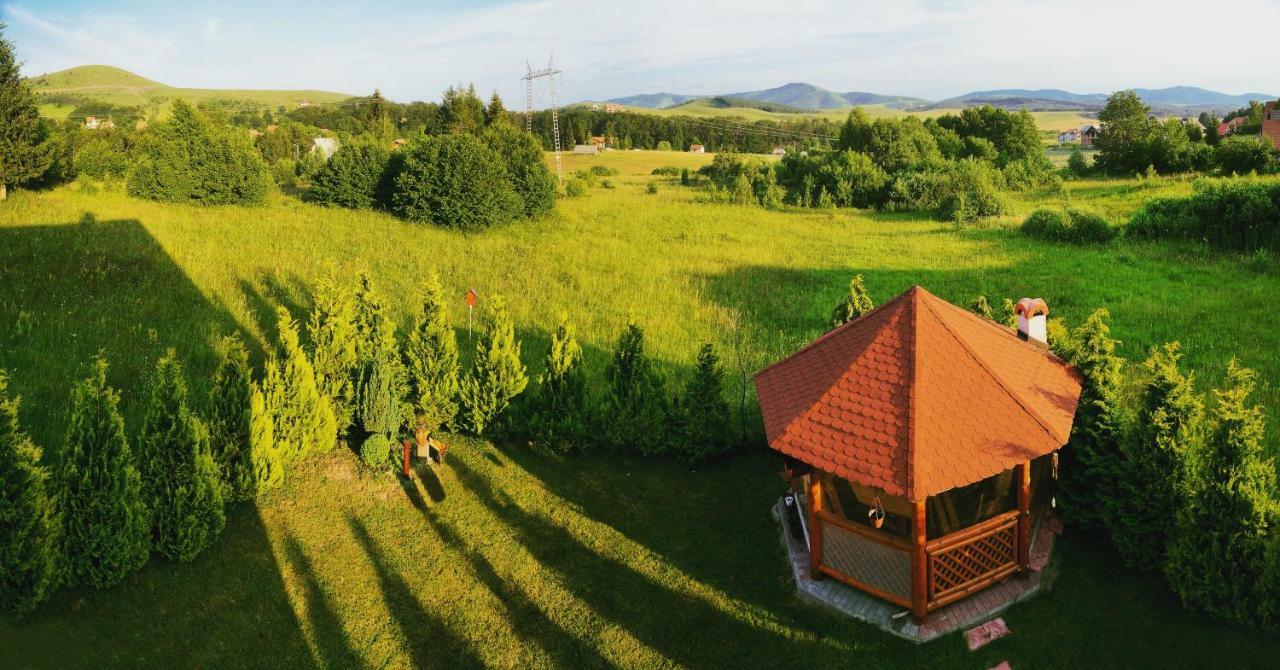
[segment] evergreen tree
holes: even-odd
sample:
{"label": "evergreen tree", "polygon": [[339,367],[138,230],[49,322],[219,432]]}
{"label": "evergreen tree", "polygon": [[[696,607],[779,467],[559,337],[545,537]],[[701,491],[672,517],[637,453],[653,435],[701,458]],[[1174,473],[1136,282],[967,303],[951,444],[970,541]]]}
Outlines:
{"label": "evergreen tree", "polygon": [[41,177],[52,163],[53,157],[51,146],[46,141],[46,133],[40,119],[35,97],[29,85],[22,80],[12,44],[2,36],[6,25],[0,22],[0,201],[5,199],[8,187],[20,185]]}
{"label": "evergreen tree", "polygon": [[980,295],[969,305],[969,310],[975,314],[989,320],[995,320],[994,314],[986,296]]}
{"label": "evergreen tree", "polygon": [[1256,386],[1256,373],[1231,360],[1224,388],[1214,391],[1215,401],[1211,414],[1211,429],[1191,460],[1184,503],[1177,516],[1165,566],[1167,578],[1186,606],[1218,617],[1246,621],[1274,613],[1275,602],[1267,602],[1265,580],[1269,573],[1266,563],[1280,515],[1274,463],[1263,455],[1264,414],[1261,407],[1250,402]]}
{"label": "evergreen tree", "polygon": [[501,296],[494,293],[484,334],[479,338],[469,374],[460,382],[460,397],[467,426],[475,435],[482,435],[485,429],[496,421],[514,398],[524,390],[528,382],[527,371],[521,360],[521,346],[515,335],[514,323]]}
{"label": "evergreen tree", "polygon": [[[307,329],[313,350],[311,359],[318,387],[331,404],[339,434],[345,434],[354,422],[356,394],[355,381],[359,367],[358,352],[358,336],[355,320],[355,303],[353,293],[337,279],[335,271],[331,269],[316,285],[312,309],[309,315]],[[367,276],[362,276],[362,281],[367,281]]]}
{"label": "evergreen tree", "polygon": [[278,363],[274,357],[268,357],[263,388],[253,387],[251,397],[251,410],[249,452],[253,475],[253,491],[255,495],[274,488],[283,483],[285,472],[285,457],[282,444],[275,440],[277,418],[271,408],[282,406],[284,402],[280,397],[283,393],[283,382]]}
{"label": "evergreen tree", "polygon": [[460,86],[451,86],[444,92],[440,110],[442,120],[447,131],[451,133],[479,133],[485,126],[485,114],[484,103],[478,98],[473,84],[464,89]]}
{"label": "evergreen tree", "polygon": [[849,287],[849,295],[832,311],[831,322],[832,327],[838,327],[856,319],[873,310],[874,305],[864,285],[862,274],[857,274],[851,281]]}
{"label": "evergreen tree", "polygon": [[237,333],[223,338],[217,348],[219,364],[212,381],[209,394],[209,440],[212,454],[224,485],[223,491],[225,500],[238,500],[251,498],[255,489],[253,464],[251,454],[251,437],[253,417],[252,398],[254,387],[246,348],[243,340]]}
{"label": "evergreen tree", "polygon": [[677,428],[673,437],[679,458],[693,463],[727,451],[730,447],[729,405],[725,399],[723,386],[724,370],[712,344],[706,342],[700,350],[694,375],[688,382],[676,408]]}
{"label": "evergreen tree", "polygon": [[119,394],[106,383],[107,361],[98,358],[90,376],[73,389],[67,443],[57,470],[59,486],[59,511],[62,517],[66,584],[72,585],[86,584],[101,588],[114,585],[146,563],[150,552],[149,516],[142,494],[141,480],[125,433],[124,422],[119,410]]}
{"label": "evergreen tree", "polygon": [[531,427],[535,443],[561,453],[583,448],[587,443],[590,420],[590,402],[582,359],[582,352],[575,335],[575,329],[563,313],[552,337],[545,361],[545,372],[540,375],[532,403]]}
{"label": "evergreen tree", "polygon": [[45,598],[54,585],[59,567],[58,554],[60,522],[49,488],[49,471],[40,465],[41,451],[21,429],[19,422],[20,397],[9,397],[7,375],[0,370],[0,612],[29,612]]}
{"label": "evergreen tree", "polygon": [[149,508],[152,545],[154,550],[172,560],[191,561],[217,538],[225,524],[224,502],[217,467],[210,452],[208,430],[189,408],[187,386],[176,353],[171,349],[157,363],[152,384],[150,401],[138,441],[143,497]]}
{"label": "evergreen tree", "polygon": [[449,321],[446,296],[437,273],[433,270],[425,282],[419,309],[408,334],[404,351],[404,365],[407,371],[409,389],[415,415],[414,424],[429,436],[443,426],[451,423],[458,412],[459,356],[456,335]]}
{"label": "evergreen tree", "polygon": [[502,124],[511,122],[508,113],[503,104],[497,92],[494,91],[484,114],[486,125]]}
{"label": "evergreen tree", "polygon": [[1175,342],[1154,350],[1144,363],[1147,378],[1139,396],[1137,413],[1128,439],[1118,491],[1130,503],[1118,512],[1110,524],[1113,539],[1128,564],[1150,569],[1160,568],[1164,562],[1166,547],[1173,530],[1174,514],[1183,499],[1187,461],[1201,435],[1204,404],[1194,390],[1193,378],[1181,372],[1179,344]]}
{"label": "evergreen tree", "polygon": [[1065,461],[1061,478],[1060,489],[1064,515],[1074,523],[1087,527],[1105,527],[1105,520],[1124,504],[1118,497],[1119,465],[1123,457],[1120,447],[1123,423],[1119,403],[1122,387],[1122,359],[1114,353],[1118,342],[1111,337],[1106,320],[1110,314],[1104,309],[1097,309],[1072,334],[1072,345],[1066,356],[1083,376],[1082,390],[1068,447],[1064,452]]}
{"label": "evergreen tree", "polygon": [[291,462],[312,453],[330,450],[334,445],[337,432],[336,420],[328,400],[319,390],[313,369],[299,342],[297,327],[287,310],[280,306],[277,310],[279,335],[281,341],[278,370],[273,381],[269,375],[266,396],[267,407],[275,421],[274,436],[285,462]]}
{"label": "evergreen tree", "polygon": [[394,138],[395,130],[391,120],[389,103],[376,88],[374,92],[369,98],[364,113],[363,121],[365,130],[373,135],[379,140],[385,143]]}
{"label": "evergreen tree", "polygon": [[666,426],[668,415],[667,399],[662,381],[644,350],[644,332],[638,325],[630,323],[619,338],[607,376],[610,385],[606,414],[607,420],[603,431],[608,444],[616,449],[635,450],[647,456],[663,452],[668,446]]}

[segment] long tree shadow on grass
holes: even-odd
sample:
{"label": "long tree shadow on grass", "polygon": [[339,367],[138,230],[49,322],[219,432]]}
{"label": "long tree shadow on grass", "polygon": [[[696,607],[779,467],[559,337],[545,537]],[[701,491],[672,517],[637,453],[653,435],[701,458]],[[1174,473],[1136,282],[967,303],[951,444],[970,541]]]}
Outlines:
{"label": "long tree shadow on grass", "polygon": [[[494,568],[493,563],[479,551],[469,547],[462,533],[453,525],[439,518],[423,499],[414,483],[401,477],[401,484],[411,504],[420,512],[427,523],[440,537],[446,545],[465,556],[476,578],[502,602],[506,610],[505,617],[521,640],[537,646],[554,659],[557,667],[572,668],[586,668],[609,667],[610,665],[591,644],[569,633],[548,618],[547,614],[517,585],[501,577]],[[432,467],[419,467],[414,469],[420,478],[437,480]]]}
{"label": "long tree shadow on grass", "polygon": [[88,213],[80,223],[0,227],[0,367],[9,371],[14,390],[25,398],[23,409],[34,437],[52,456],[63,435],[62,414],[73,383],[86,374],[88,362],[101,351],[110,361],[109,382],[122,391],[123,410],[130,425],[136,425],[143,404],[139,381],[168,347],[173,347],[186,364],[196,398],[200,398],[216,360],[212,344],[221,335],[241,329],[223,305],[212,303],[137,220],[97,221]]}
{"label": "long tree shadow on grass", "polygon": [[412,588],[400,575],[398,571],[378,547],[362,523],[348,514],[347,522],[355,538],[369,559],[378,577],[384,600],[391,615],[409,647],[408,651],[414,668],[483,668],[483,662],[470,642],[457,636],[442,622],[428,612],[415,595]]}
{"label": "long tree shadow on grass", "polygon": [[360,666],[361,659],[353,648],[341,621],[329,606],[326,596],[320,588],[316,575],[300,544],[292,534],[286,534],[283,543],[283,551],[292,571],[301,582],[304,592],[304,607],[313,638],[314,650],[322,667],[346,668]]}
{"label": "long tree shadow on grass", "polygon": [[[634,567],[586,547],[564,529],[523,508],[460,460],[451,462],[451,466],[466,489],[512,530],[516,541],[558,577],[560,583],[602,617],[623,628],[649,647],[680,665],[688,667],[722,667],[753,659],[768,665],[771,659],[784,663],[802,659],[820,665],[834,661],[840,645],[818,637],[806,640],[785,637],[761,627],[759,622],[741,619],[694,596],[682,593],[637,571]],[[705,536],[702,551],[715,556],[718,552],[708,550]],[[912,649],[903,642],[901,652],[910,656]]]}

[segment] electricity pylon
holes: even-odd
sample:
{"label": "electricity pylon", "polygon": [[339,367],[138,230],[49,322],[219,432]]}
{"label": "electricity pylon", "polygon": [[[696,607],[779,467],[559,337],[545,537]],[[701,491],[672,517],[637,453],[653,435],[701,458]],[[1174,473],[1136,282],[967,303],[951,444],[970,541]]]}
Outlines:
{"label": "electricity pylon", "polygon": [[552,118],[553,141],[558,181],[562,181],[561,153],[561,144],[558,120],[558,112],[555,82],[555,76],[561,74],[561,70],[555,69],[553,62],[554,54],[549,59],[547,68],[534,71],[526,60],[526,66],[527,74],[522,78],[526,83],[526,130],[532,134],[533,94],[534,80],[544,78],[548,80]]}

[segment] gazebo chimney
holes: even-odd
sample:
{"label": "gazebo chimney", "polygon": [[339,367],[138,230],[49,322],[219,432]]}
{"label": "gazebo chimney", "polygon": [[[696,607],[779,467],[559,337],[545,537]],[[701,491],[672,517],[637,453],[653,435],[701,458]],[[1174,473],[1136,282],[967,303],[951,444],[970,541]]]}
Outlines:
{"label": "gazebo chimney", "polygon": [[1048,307],[1046,302],[1040,298],[1023,298],[1016,303],[1015,310],[1017,321],[1018,337],[1047,348],[1047,321]]}

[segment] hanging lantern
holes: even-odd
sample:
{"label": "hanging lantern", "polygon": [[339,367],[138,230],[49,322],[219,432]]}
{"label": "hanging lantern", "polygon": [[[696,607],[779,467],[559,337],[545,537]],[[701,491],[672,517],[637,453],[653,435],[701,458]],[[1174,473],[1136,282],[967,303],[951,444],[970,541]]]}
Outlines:
{"label": "hanging lantern", "polygon": [[878,496],[876,496],[871,507],[868,511],[868,516],[869,522],[874,528],[878,529],[882,527],[885,519],[885,511]]}

